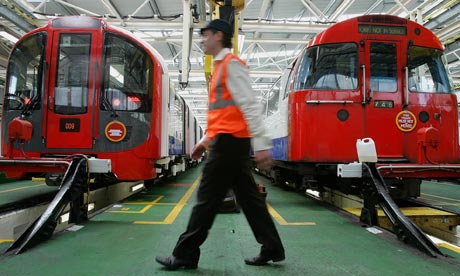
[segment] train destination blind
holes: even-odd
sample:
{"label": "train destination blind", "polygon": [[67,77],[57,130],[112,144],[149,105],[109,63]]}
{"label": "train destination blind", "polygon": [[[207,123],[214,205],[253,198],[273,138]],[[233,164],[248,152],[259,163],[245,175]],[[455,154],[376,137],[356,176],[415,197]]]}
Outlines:
{"label": "train destination blind", "polygon": [[358,27],[358,31],[359,33],[368,34],[378,34],[387,35],[385,34],[394,35],[406,35],[407,33],[407,28],[403,26],[395,26],[377,25],[359,24]]}

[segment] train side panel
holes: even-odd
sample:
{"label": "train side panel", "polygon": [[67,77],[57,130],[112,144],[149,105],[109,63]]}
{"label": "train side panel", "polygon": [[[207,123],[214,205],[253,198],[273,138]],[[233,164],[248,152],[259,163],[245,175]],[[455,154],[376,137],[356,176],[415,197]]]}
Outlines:
{"label": "train side panel", "polygon": [[262,103],[262,107],[265,126],[272,138],[272,142],[273,146],[272,151],[273,158],[277,160],[288,160],[288,99],[289,93],[288,87],[290,82],[292,69],[292,65],[287,69],[286,69],[281,78],[277,80],[270,90],[266,94],[263,98]]}

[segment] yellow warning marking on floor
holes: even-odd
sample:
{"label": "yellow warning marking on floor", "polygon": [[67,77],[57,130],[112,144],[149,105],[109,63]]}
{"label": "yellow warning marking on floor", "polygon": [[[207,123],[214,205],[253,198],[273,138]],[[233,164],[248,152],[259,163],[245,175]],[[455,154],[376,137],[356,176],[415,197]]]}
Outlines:
{"label": "yellow warning marking on floor", "polygon": [[2,191],[0,191],[0,195],[2,193],[4,193],[20,190],[31,188],[42,186],[45,186],[45,184],[38,184],[36,185],[28,186],[16,188],[6,190]]}
{"label": "yellow warning marking on floor", "polygon": [[[42,177],[32,177],[31,180],[33,182],[42,182],[46,181],[46,178]],[[90,183],[95,183],[95,179],[93,178],[91,178],[90,181]]]}
{"label": "yellow warning marking on floor", "polygon": [[294,226],[303,226],[307,225],[309,226],[316,225],[316,223],[314,222],[288,222],[272,207],[267,202],[267,207],[269,212],[274,219],[281,225]]}
{"label": "yellow warning marking on floor", "polygon": [[460,253],[460,247],[455,246],[447,243],[437,243],[438,246],[443,247],[452,251],[457,252],[455,253]]}
{"label": "yellow warning marking on floor", "polygon": [[[127,201],[129,202],[125,202],[124,204],[135,205],[142,205],[151,204],[151,202],[145,201]],[[155,206],[156,205],[175,205],[178,203],[164,203],[156,202]],[[163,198],[165,196],[155,195],[154,196]]]}
{"label": "yellow warning marking on floor", "polygon": [[[161,200],[164,196],[158,196],[158,198],[151,202],[146,202],[142,205],[147,205],[139,211],[129,211],[129,208],[122,208],[122,210],[118,210],[108,211],[106,212],[113,213],[126,213],[139,214],[144,213],[152,207],[152,206],[157,204],[157,202]],[[133,204],[128,202],[127,202],[123,204]],[[136,203],[135,205],[137,205]]]}
{"label": "yellow warning marking on floor", "polygon": [[135,221],[134,224],[172,224],[175,220],[181,211],[184,207],[191,196],[193,192],[198,185],[201,177],[198,177],[193,184],[175,206],[172,210],[163,221]]}
{"label": "yellow warning marking on floor", "polygon": [[[401,207],[400,209],[401,211],[404,215],[409,217],[414,216],[453,216],[454,214],[445,211],[434,209],[427,207]],[[344,208],[342,209],[356,216],[360,216],[361,214],[361,208]],[[385,214],[383,210],[379,208],[377,210],[377,215],[381,217],[385,216]]]}
{"label": "yellow warning marking on floor", "polygon": [[[361,208],[343,208],[343,210],[347,211],[347,212],[352,214],[356,216],[360,216],[361,212]],[[380,211],[378,210],[377,210],[378,212]]]}
{"label": "yellow warning marking on floor", "polygon": [[0,243],[10,243],[14,242],[14,240],[8,239],[0,239]]}

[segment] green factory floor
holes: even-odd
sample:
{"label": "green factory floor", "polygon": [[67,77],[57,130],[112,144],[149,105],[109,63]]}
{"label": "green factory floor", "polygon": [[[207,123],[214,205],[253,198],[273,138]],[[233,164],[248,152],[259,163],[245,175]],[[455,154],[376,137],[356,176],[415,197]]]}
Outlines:
{"label": "green factory floor", "polygon": [[450,183],[446,181],[423,181],[421,187],[421,195],[418,199],[429,204],[445,210],[450,210],[460,214],[460,184],[456,184]]}
{"label": "green factory floor", "polygon": [[[153,186],[85,222],[78,231],[65,231],[54,236],[49,240],[18,255],[0,255],[0,275],[66,275],[221,275],[460,275],[460,254],[441,248],[450,258],[432,258],[400,242],[390,233],[373,234],[357,224],[356,219],[303,195],[272,186],[269,180],[256,175],[258,183],[265,185],[268,193],[267,203],[284,243],[286,251],[286,260],[269,266],[256,267],[245,265],[243,258],[258,254],[259,248],[242,213],[219,214],[207,239],[201,250],[201,259],[197,270],[167,271],[154,261],[156,255],[170,255],[177,238],[185,228],[195,198],[201,167],[191,170],[162,185]],[[2,252],[9,246],[8,241],[0,244]]]}

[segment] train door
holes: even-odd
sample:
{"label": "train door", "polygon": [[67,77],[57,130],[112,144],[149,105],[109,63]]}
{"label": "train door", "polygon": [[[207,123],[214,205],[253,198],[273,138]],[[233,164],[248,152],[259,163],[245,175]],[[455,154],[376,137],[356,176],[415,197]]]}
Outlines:
{"label": "train door", "polygon": [[403,138],[401,133],[396,126],[395,122],[398,115],[402,110],[403,99],[401,74],[401,44],[398,42],[386,42],[367,40],[365,47],[366,63],[365,72],[366,79],[365,88],[365,94],[363,95],[364,111],[363,117],[364,127],[364,136],[372,138],[375,142],[378,156],[379,159],[398,158],[402,158],[403,154]]}
{"label": "train door", "polygon": [[100,47],[94,47],[91,45],[101,45],[96,41],[100,39],[100,35],[98,31],[76,32],[68,32],[64,31],[55,31],[52,37],[53,42],[50,66],[50,80],[48,84],[47,109],[46,144],[47,148],[82,148],[87,149],[92,148],[94,135],[95,108],[94,103],[96,84],[96,57],[100,57]]}

